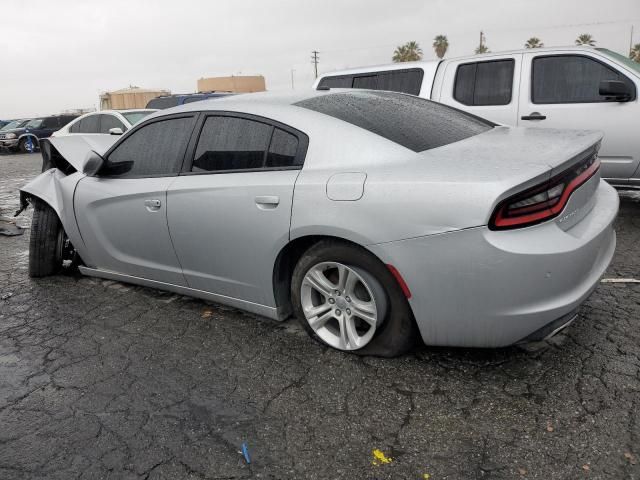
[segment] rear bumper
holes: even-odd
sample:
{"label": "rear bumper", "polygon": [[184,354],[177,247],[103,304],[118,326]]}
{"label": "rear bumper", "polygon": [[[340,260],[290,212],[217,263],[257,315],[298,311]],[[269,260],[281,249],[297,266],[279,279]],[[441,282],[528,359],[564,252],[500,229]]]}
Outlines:
{"label": "rear bumper", "polygon": [[400,272],[412,293],[410,303],[424,342],[429,345],[476,347],[499,347],[517,343],[555,321],[572,313],[593,291],[610,263],[615,249],[616,239],[612,224],[617,213],[619,200],[616,191],[604,181],[600,181],[595,191],[591,210],[576,224],[567,229],[567,219],[561,214],[557,220],[527,228],[505,231],[492,231],[483,226],[444,234],[370,246],[371,250],[387,263],[393,264]]}

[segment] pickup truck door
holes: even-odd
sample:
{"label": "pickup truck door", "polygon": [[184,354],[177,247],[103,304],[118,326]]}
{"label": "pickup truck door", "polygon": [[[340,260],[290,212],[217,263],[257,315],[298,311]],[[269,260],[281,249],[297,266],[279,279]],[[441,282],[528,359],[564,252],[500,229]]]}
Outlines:
{"label": "pickup truck door", "polygon": [[432,99],[469,112],[497,123],[515,126],[517,124],[520,75],[522,54],[510,54],[484,57],[480,61],[473,58],[446,61],[443,65],[445,69],[440,81],[434,87],[434,91],[439,90]]}
{"label": "pickup truck door", "polygon": [[640,136],[635,133],[634,128],[640,115],[637,93],[635,99],[629,102],[612,102],[599,95],[599,83],[604,80],[617,80],[629,82],[640,92],[640,82],[617,65],[596,51],[592,52],[559,51],[555,52],[525,53],[523,61],[521,87],[520,109],[518,126],[553,128],[599,130],[605,133],[599,155],[602,163],[602,176],[617,185],[627,184],[630,178],[639,177],[640,149]]}

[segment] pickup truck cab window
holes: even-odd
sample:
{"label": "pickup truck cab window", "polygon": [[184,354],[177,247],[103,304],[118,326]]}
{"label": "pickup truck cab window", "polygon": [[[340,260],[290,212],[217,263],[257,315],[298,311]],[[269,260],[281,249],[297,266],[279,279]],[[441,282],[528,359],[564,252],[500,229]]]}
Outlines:
{"label": "pickup truck cab window", "polygon": [[513,87],[515,61],[510,59],[460,64],[457,69],[454,87],[454,99],[463,104],[469,106],[507,105],[511,103]]}
{"label": "pickup truck cab window", "polygon": [[415,95],[419,95],[423,79],[424,73],[423,69],[419,68],[392,70],[349,75],[329,76],[322,79],[317,88],[355,88],[390,91]]}
{"label": "pickup truck cab window", "polygon": [[635,91],[635,86],[627,77],[605,64],[587,56],[577,55],[536,56],[532,62],[532,81],[531,98],[533,104],[586,103],[607,102],[606,97],[599,94],[600,82],[607,80],[615,80],[625,82]]}

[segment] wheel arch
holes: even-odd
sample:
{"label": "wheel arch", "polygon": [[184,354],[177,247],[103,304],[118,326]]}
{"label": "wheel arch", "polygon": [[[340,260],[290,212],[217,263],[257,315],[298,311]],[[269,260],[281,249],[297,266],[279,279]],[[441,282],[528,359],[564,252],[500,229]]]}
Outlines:
{"label": "wheel arch", "polygon": [[362,244],[347,238],[332,235],[320,234],[308,234],[293,239],[282,248],[276,257],[274,265],[272,278],[273,292],[276,304],[278,319],[283,320],[294,314],[290,296],[291,282],[293,271],[300,257],[311,247],[321,241],[326,240],[336,240],[365,250],[383,263],[381,259]]}

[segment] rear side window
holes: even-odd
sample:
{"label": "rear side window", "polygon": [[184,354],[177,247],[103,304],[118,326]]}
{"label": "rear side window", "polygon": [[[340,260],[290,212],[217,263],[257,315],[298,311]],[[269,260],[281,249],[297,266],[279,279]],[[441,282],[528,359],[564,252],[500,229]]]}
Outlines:
{"label": "rear side window", "polygon": [[299,141],[296,135],[264,122],[232,116],[211,116],[206,119],[199,138],[191,170],[195,172],[207,172],[253,170],[269,168],[279,168],[294,167],[302,163],[298,161]]}
{"label": "rear side window", "polygon": [[268,168],[293,166],[295,163],[296,154],[298,149],[298,141],[297,137],[278,128],[275,128],[271,139],[270,146],[267,155],[265,166]]}
{"label": "rear side window", "polygon": [[460,65],[457,70],[454,87],[454,100],[468,106],[506,105],[511,104],[515,61],[511,59],[503,60],[469,63]]}
{"label": "rear side window", "polygon": [[342,75],[340,76],[326,77],[321,80],[317,88],[352,88],[353,76],[351,75]]}
{"label": "rear side window", "polygon": [[324,77],[317,88],[353,88],[379,90],[391,91],[415,95],[419,95],[422,83],[424,72],[420,67],[415,69],[397,70],[377,72],[362,74],[346,75],[331,77]]}
{"label": "rear side window", "polygon": [[324,114],[355,125],[414,151],[419,152],[449,144],[487,131],[494,127],[493,123],[453,108],[418,97],[389,92],[353,91],[331,93],[314,97],[295,103],[295,105]]}
{"label": "rear side window", "polygon": [[608,80],[615,80],[625,82],[635,92],[635,86],[627,77],[606,65],[586,56],[570,55],[557,55],[559,56],[538,57],[534,58],[532,68],[532,102],[536,104],[583,103],[606,102],[606,97],[599,95],[599,86],[601,81]]}
{"label": "rear side window", "polygon": [[189,138],[195,123],[195,117],[184,117],[157,121],[141,127],[122,140],[109,155],[105,171],[100,173],[106,176],[144,177],[176,175],[180,172],[184,155]]}
{"label": "rear side window", "polygon": [[76,133],[99,133],[99,115],[91,115],[82,119],[79,123],[79,127]]}

